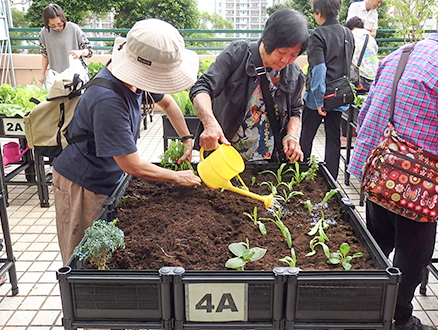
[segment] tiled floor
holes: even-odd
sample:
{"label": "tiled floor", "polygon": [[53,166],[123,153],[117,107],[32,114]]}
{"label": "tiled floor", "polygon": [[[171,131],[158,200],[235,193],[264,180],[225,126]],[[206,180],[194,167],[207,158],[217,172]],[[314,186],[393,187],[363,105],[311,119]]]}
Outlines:
{"label": "tiled floor", "polygon": [[[36,186],[28,186],[8,185],[9,205],[7,209],[14,254],[16,260],[19,294],[12,297],[10,281],[0,286],[0,330],[46,330],[62,328],[62,316],[60,296],[56,278],[56,272],[62,265],[57,243],[55,220],[55,213],[51,188],[49,186],[51,207],[41,209]],[[156,112],[152,122],[147,122],[148,128],[142,131],[139,143],[139,149],[142,158],[154,162],[159,161],[159,156],[163,151],[162,139],[161,114]],[[438,281],[430,275],[430,282],[427,288],[427,296],[417,294],[414,301],[415,313],[425,324],[438,326]],[[355,204],[360,215],[364,218],[364,207],[359,206],[358,181],[352,176],[349,187],[344,185],[344,167],[341,161],[341,169],[338,181],[345,192]],[[324,132],[321,128],[315,140],[314,152],[322,161],[324,153]],[[10,140],[0,139],[2,145]],[[0,257],[5,257],[4,249]]]}

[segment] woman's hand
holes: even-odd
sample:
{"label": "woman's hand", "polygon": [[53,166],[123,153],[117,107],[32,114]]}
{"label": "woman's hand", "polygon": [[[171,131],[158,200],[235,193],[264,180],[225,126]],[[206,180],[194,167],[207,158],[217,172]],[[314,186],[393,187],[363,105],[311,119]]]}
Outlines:
{"label": "woman's hand", "polygon": [[87,56],[88,54],[88,49],[85,49],[81,50],[74,50],[70,51],[71,56],[75,59],[77,59],[83,56]]}
{"label": "woman's hand", "polygon": [[293,163],[299,161],[303,162],[304,158],[304,155],[301,149],[298,138],[294,136],[290,135],[286,135],[283,139],[282,143],[283,145],[283,150],[286,156],[289,160],[289,161]]}

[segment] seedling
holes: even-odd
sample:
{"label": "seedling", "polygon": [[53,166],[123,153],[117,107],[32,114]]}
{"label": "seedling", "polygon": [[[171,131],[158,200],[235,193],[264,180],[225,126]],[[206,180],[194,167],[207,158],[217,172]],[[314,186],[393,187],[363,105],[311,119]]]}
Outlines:
{"label": "seedling", "polygon": [[269,181],[265,181],[261,183],[260,186],[265,185],[267,185],[271,193],[275,196],[277,195],[277,186],[272,183],[274,182]]}
{"label": "seedling", "polygon": [[236,257],[230,259],[226,261],[225,267],[243,271],[245,266],[247,262],[251,261],[255,261],[261,259],[265,254],[267,250],[263,248],[255,247],[250,249],[249,240],[246,238],[246,242],[232,243],[229,245],[229,249]]}
{"label": "seedling", "polygon": [[287,192],[284,188],[283,191],[283,195],[277,195],[275,198],[279,200],[281,200],[286,203],[294,196],[300,196],[304,195],[302,192],[298,191],[293,191]]}
{"label": "seedling", "polygon": [[262,220],[271,221],[275,223],[281,231],[286,240],[289,247],[292,247],[292,238],[289,230],[286,225],[285,226],[281,219],[282,215],[282,209],[280,205],[275,204],[277,210],[271,212],[274,214],[275,220],[271,218],[260,218],[260,220]]}
{"label": "seedling", "polygon": [[319,166],[318,161],[316,156],[312,155],[309,159],[308,164],[309,168],[308,171],[305,172],[306,179],[315,180]]}
{"label": "seedling", "polygon": [[283,258],[278,260],[281,262],[286,264],[290,267],[296,267],[296,259],[297,261],[296,254],[294,248],[291,248],[291,254],[290,256],[286,256]]}
{"label": "seedling", "polygon": [[348,243],[342,243],[339,248],[338,252],[333,252],[328,256],[329,262],[333,264],[337,264],[341,263],[343,267],[345,270],[349,270],[352,268],[351,261],[354,258],[362,257],[363,255],[361,252],[355,253],[351,256],[348,256],[349,251],[350,253],[350,248]]}
{"label": "seedling", "polygon": [[323,218],[321,218],[308,233],[309,236],[313,236],[317,233],[320,235],[317,237],[321,237],[325,241],[329,241],[329,239],[325,232],[325,230],[327,230],[329,226],[325,221]]}
{"label": "seedling", "polygon": [[305,200],[307,201],[301,201],[300,204],[303,204],[307,209],[309,213],[311,213],[313,209],[313,206],[310,200]]}
{"label": "seedling", "polygon": [[316,236],[311,240],[309,245],[310,245],[311,252],[310,252],[305,256],[312,256],[316,254],[316,246],[320,245],[323,249],[323,251],[327,258],[331,257],[330,256],[330,253],[329,248],[325,243],[324,244],[325,240],[324,238],[320,236]]}
{"label": "seedling", "polygon": [[255,206],[253,210],[253,214],[252,214],[245,212],[243,213],[246,215],[254,222],[254,225],[258,226],[259,229],[262,235],[265,236],[267,235],[267,231],[265,226],[264,223],[258,220],[258,208]]}
{"label": "seedling", "polygon": [[289,164],[285,163],[282,163],[275,173],[273,170],[266,170],[259,172],[259,174],[263,174],[267,173],[272,174],[275,178],[277,183],[274,187],[278,187],[283,181],[285,174],[293,170],[289,168],[285,170],[285,167]]}
{"label": "seedling", "polygon": [[325,205],[331,197],[332,197],[340,191],[337,187],[336,189],[333,189],[326,193],[326,194],[323,199],[321,207],[322,219],[325,219],[325,216],[323,210]]}
{"label": "seedling", "polygon": [[160,157],[160,163],[161,167],[173,170],[191,170],[195,172],[195,170],[187,158],[180,164],[177,163],[177,160],[181,158],[184,154],[186,146],[180,140],[170,141],[167,149]]}
{"label": "seedling", "polygon": [[108,269],[106,263],[112,256],[112,254],[116,249],[125,247],[124,238],[124,234],[122,230],[116,227],[117,219],[110,222],[99,219],[94,221],[92,225],[85,230],[85,236],[86,240],[83,245],[79,245],[74,249],[73,256],[77,257],[81,260],[85,260],[89,259],[89,261],[97,266],[99,270],[103,270]]}

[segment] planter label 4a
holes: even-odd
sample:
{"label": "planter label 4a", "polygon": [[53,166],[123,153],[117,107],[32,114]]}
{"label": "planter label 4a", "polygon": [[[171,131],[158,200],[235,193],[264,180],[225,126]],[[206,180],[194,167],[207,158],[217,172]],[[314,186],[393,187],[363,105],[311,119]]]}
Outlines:
{"label": "planter label 4a", "polygon": [[193,283],[185,285],[186,297],[185,296],[186,310],[186,320],[194,322],[217,322],[238,321],[247,322],[247,309],[248,283]]}
{"label": "planter label 4a", "polygon": [[21,135],[25,136],[25,132],[24,129],[25,127],[23,118],[10,118],[6,117],[2,119],[3,123],[3,127],[4,133],[6,135]]}

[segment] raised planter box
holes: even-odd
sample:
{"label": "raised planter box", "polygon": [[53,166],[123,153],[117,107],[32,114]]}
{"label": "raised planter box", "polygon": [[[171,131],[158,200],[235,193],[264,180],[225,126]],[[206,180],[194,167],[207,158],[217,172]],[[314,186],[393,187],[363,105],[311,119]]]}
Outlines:
{"label": "raised planter box", "polygon": [[[176,131],[172,125],[167,115],[163,114],[162,116],[163,124],[163,137],[164,151],[166,151],[170,140],[175,140],[179,138],[179,137]],[[186,121],[188,127],[191,134],[196,134],[197,129],[201,122],[197,116],[192,116],[186,115],[184,117]]]}
{"label": "raised planter box", "polygon": [[[353,226],[356,235],[367,248],[373,259],[376,269],[353,271],[299,271],[295,268],[277,267],[270,271],[196,271],[186,270],[182,267],[164,267],[158,270],[139,271],[135,270],[117,270],[99,271],[82,269],[83,262],[73,258],[57,272],[60,287],[63,312],[63,324],[66,329],[87,328],[116,328],[121,329],[136,328],[159,329],[327,329],[391,329],[400,275],[399,270],[391,266],[358,216],[350,200],[341,194],[336,197],[346,220]],[[110,220],[116,216],[116,207],[131,179],[128,175],[113,195],[106,202],[105,208],[99,218]],[[338,187],[324,165],[320,165],[320,172],[326,179],[331,189]]]}

